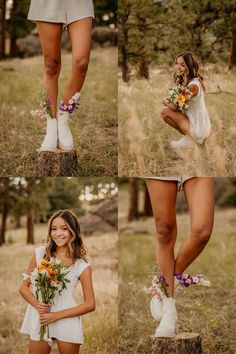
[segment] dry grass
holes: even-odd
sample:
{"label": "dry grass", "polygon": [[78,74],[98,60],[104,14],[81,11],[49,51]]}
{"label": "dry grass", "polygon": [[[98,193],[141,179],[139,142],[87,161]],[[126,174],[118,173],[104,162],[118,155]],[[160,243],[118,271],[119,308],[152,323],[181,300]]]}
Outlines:
{"label": "dry grass", "polygon": [[170,68],[152,68],[150,81],[132,79],[130,85],[119,82],[119,175],[123,176],[179,175],[234,176],[236,172],[236,132],[234,121],[234,109],[236,102],[236,77],[235,73],[224,72],[223,68],[218,68],[218,73],[214,72],[214,67],[207,65],[204,69],[204,76],[207,84],[206,103],[212,124],[212,131],[208,140],[201,146],[196,146],[187,150],[173,151],[169,145],[170,141],[181,137],[178,132],[163,122],[159,114],[162,98],[166,96],[169,88],[173,86],[172,79],[172,73]]}
{"label": "dry grass", "polygon": [[[78,176],[86,176],[117,175],[117,48],[108,48],[106,49],[97,49],[92,51],[90,65],[85,84],[82,91],[82,105],[72,118],[71,126],[78,154]],[[20,175],[29,176],[34,176],[36,150],[40,145],[45,134],[44,123],[38,121],[30,115],[30,111],[37,108],[42,86],[43,65],[41,56],[22,60],[18,59],[1,63],[2,68],[12,68],[14,71],[0,71],[0,94],[1,98],[0,107],[1,130],[0,135],[0,176],[16,176]],[[60,99],[62,98],[65,85],[70,73],[71,63],[71,54],[63,54],[62,61],[62,70],[60,78]]]}
{"label": "dry grass", "polygon": [[[93,270],[93,280],[96,297],[97,308],[95,312],[83,316],[83,324],[85,339],[85,343],[81,348],[81,353],[92,354],[113,354],[117,353],[118,333],[118,314],[117,297],[118,293],[117,264],[117,234],[112,233],[99,236],[86,238],[85,242],[88,248]],[[27,336],[18,332],[26,309],[27,304],[18,293],[18,288],[21,281],[21,273],[26,270],[27,264],[36,247],[40,245],[42,240],[42,235],[45,235],[46,230],[45,226],[40,225],[36,230],[37,245],[33,246],[24,246],[25,232],[24,228],[16,232],[10,231],[6,237],[11,239],[14,243],[0,248],[0,273],[2,284],[0,291],[1,306],[0,313],[0,354],[26,354],[28,340]],[[75,298],[79,301],[81,300],[81,287],[77,286],[75,294]],[[52,353],[59,353],[55,349]]]}
{"label": "dry grass", "polygon": [[[204,354],[233,354],[236,350],[236,344],[234,332],[236,322],[235,293],[235,276],[233,270],[235,266],[235,208],[226,210],[217,210],[215,214],[215,224],[211,240],[204,251],[188,270],[190,274],[196,274],[203,273],[211,280],[212,284],[210,288],[190,288],[176,294],[179,331],[197,332],[201,334],[203,341]],[[155,249],[156,237],[154,221],[150,219],[138,222],[139,226],[134,225],[134,230],[141,230],[146,227],[147,233],[143,234],[131,232],[119,236],[119,305],[120,353],[148,353],[148,344],[149,336],[153,334],[157,325],[150,315],[149,307],[150,297],[144,293],[143,288],[150,285],[149,274],[155,260]],[[178,227],[179,231],[176,251],[178,250],[182,241],[187,235],[189,231],[189,218],[187,214],[180,214],[178,218]],[[124,208],[127,195],[123,189],[122,196],[124,202],[120,201],[120,225],[124,224]]]}

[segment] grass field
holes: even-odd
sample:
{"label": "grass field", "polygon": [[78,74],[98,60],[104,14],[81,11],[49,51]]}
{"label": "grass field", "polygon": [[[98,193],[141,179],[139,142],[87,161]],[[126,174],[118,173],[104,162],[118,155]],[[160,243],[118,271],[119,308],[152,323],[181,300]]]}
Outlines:
{"label": "grass field", "polygon": [[[200,334],[203,340],[203,354],[232,354],[236,352],[235,327],[236,323],[235,288],[235,252],[236,244],[235,221],[235,209],[219,210],[215,214],[215,225],[211,239],[201,256],[188,269],[189,274],[198,274],[203,273],[212,283],[210,288],[189,288],[176,294],[178,321],[178,329],[182,332],[196,332]],[[152,319],[149,309],[150,296],[145,294],[143,288],[151,285],[149,275],[155,261],[155,248],[156,236],[154,222],[149,218],[136,224],[135,229],[139,230],[146,227],[147,233],[132,233],[119,235],[119,315],[120,353],[148,353],[148,346],[149,336],[154,334],[157,323]],[[187,214],[181,214],[177,216],[179,232],[176,247],[178,251],[181,241],[187,236],[189,229],[189,219]],[[123,190],[120,195],[120,219],[119,224],[124,226],[126,213],[125,213],[127,194]],[[129,224],[131,229],[133,224]]]}
{"label": "grass field", "polygon": [[[71,126],[78,155],[78,176],[97,176],[106,175],[113,176],[117,175],[117,48],[108,48],[92,50],[90,64],[85,84],[81,92],[82,96],[82,102],[80,108],[73,116],[71,120]],[[34,176],[36,150],[41,145],[45,132],[45,122],[41,122],[31,116],[31,109],[38,109],[38,103],[42,90],[43,63],[41,57],[1,62],[0,74],[0,118],[1,122],[0,139],[0,176]],[[71,63],[71,54],[62,54],[62,70],[59,83],[60,91],[59,99],[62,99],[64,88],[70,73]]]}
{"label": "grass field", "polygon": [[[96,298],[96,311],[87,315],[83,316],[83,326],[85,339],[85,343],[81,348],[81,354],[116,354],[118,342],[118,312],[117,301],[118,291],[117,258],[117,235],[113,233],[100,236],[92,236],[84,240],[89,252],[89,258],[91,262],[93,270],[93,280]],[[28,336],[18,332],[21,325],[27,304],[18,292],[19,285],[21,281],[21,275],[27,268],[27,264],[36,247],[41,246],[43,237],[46,233],[46,226],[38,225],[36,229],[36,235],[37,244],[33,246],[27,246],[24,244],[26,229],[12,230],[7,233],[7,240],[11,240],[11,244],[9,244],[0,248],[0,274],[1,280],[0,297],[1,301],[0,316],[0,354],[27,354]],[[76,289],[75,297],[79,302],[81,299],[81,288],[79,284]],[[56,349],[52,353],[59,353]]]}
{"label": "grass field", "polygon": [[164,123],[160,116],[159,112],[162,105],[162,99],[168,95],[168,88],[173,87],[172,76],[172,68],[156,67],[151,69],[149,81],[132,78],[129,85],[125,84],[120,80],[119,87],[119,175],[123,176],[178,175],[234,176],[236,172],[236,140],[235,115],[236,93],[236,74],[227,72],[221,67],[216,67],[208,65],[203,68],[203,74],[207,88],[205,97],[207,107],[212,124],[212,132],[202,147],[196,146],[187,150],[171,150],[170,141],[180,138],[180,134],[174,129]]}

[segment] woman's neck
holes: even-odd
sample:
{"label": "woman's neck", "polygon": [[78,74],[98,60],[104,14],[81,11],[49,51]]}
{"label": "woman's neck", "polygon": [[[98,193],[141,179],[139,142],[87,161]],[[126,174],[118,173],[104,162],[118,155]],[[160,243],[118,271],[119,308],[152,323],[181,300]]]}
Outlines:
{"label": "woman's neck", "polygon": [[69,249],[67,245],[64,246],[58,247],[57,246],[56,253],[55,251],[56,256],[60,258],[63,257],[70,257],[70,254]]}

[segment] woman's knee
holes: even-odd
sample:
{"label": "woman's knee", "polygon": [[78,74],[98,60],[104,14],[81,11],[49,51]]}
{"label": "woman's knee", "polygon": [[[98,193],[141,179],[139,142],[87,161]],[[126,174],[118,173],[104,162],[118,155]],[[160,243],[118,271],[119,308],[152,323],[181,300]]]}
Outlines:
{"label": "woman's knee", "polygon": [[57,58],[47,57],[49,58],[45,58],[45,71],[48,76],[55,76],[59,74],[60,73],[61,65],[61,60]]}
{"label": "woman's knee", "polygon": [[175,242],[176,234],[176,225],[174,222],[170,222],[162,221],[159,220],[156,225],[157,225],[157,238],[159,243],[166,245],[173,244],[171,243]]}
{"label": "woman's knee", "polygon": [[212,228],[210,225],[204,224],[203,225],[193,226],[191,231],[191,235],[199,244],[203,245],[203,246],[207,244],[211,236]]}
{"label": "woman's knee", "polygon": [[80,74],[85,76],[87,72],[89,61],[87,57],[80,56],[73,58],[73,66],[76,71],[80,73]]}

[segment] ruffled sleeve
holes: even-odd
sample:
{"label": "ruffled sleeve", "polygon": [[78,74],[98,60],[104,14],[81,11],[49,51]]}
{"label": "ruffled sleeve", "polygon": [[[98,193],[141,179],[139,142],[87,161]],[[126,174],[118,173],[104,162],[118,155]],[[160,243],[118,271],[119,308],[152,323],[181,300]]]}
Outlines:
{"label": "ruffled sleeve", "polygon": [[76,273],[76,274],[79,279],[81,275],[86,268],[90,266],[90,263],[89,262],[84,260],[85,259],[79,259],[77,268]]}
{"label": "ruffled sleeve", "polygon": [[36,261],[37,265],[41,263],[42,260],[45,253],[45,246],[42,246],[35,249],[36,258]]}

